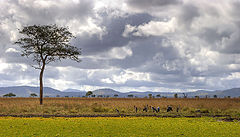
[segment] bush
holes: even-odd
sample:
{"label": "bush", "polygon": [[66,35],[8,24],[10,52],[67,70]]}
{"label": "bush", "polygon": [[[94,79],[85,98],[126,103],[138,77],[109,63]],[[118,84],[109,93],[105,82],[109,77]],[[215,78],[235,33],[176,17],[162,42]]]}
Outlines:
{"label": "bush", "polygon": [[207,109],[201,109],[201,113],[209,113],[209,110]]}
{"label": "bush", "polygon": [[91,109],[95,112],[108,112],[110,110],[101,106],[95,106]]}
{"label": "bush", "polygon": [[12,93],[8,93],[8,94],[3,95],[3,97],[15,97],[16,95]]}

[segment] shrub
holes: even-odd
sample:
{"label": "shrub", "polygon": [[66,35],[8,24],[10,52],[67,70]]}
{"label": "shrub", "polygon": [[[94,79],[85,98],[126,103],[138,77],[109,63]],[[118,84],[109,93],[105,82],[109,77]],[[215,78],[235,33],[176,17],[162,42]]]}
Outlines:
{"label": "shrub", "polygon": [[95,106],[91,109],[95,112],[108,112],[110,110],[101,106]]}
{"label": "shrub", "polygon": [[209,113],[209,110],[207,109],[201,109],[201,113]]}
{"label": "shrub", "polygon": [[3,95],[3,97],[15,97],[16,95],[12,93],[8,93],[8,94]]}

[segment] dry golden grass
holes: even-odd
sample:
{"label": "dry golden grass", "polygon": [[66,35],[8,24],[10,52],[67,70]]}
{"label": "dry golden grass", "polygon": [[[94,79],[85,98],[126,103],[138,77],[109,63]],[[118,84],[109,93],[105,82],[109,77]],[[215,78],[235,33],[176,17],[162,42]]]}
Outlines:
{"label": "dry golden grass", "polygon": [[[119,110],[121,114],[125,114],[136,115],[134,108],[134,106],[138,107],[141,111],[136,114],[141,115],[148,114],[161,115],[197,115],[201,114],[214,115],[229,115],[237,117],[240,117],[240,98],[226,99],[194,99],[186,98],[188,99],[178,98],[162,98],[158,99],[134,98],[44,98],[43,105],[39,105],[39,98],[0,98],[0,114],[3,115],[90,115],[103,114],[101,115],[110,114],[117,114],[115,108]],[[142,112],[143,107],[147,105],[150,106],[158,107],[159,105],[161,112],[156,114],[151,111],[149,112]],[[170,113],[165,112],[168,105],[172,106],[174,111]],[[176,112],[176,107],[180,107],[180,112]],[[196,112],[197,108],[203,113]]]}

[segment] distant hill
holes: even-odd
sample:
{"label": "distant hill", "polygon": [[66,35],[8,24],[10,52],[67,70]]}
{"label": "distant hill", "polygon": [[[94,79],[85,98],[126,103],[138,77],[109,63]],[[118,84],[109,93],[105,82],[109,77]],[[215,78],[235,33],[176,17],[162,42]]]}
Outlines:
{"label": "distant hill", "polygon": [[231,88],[233,89],[224,90],[219,92],[218,96],[221,97],[227,96],[236,97],[240,97],[240,88]]}
{"label": "distant hill", "polygon": [[82,91],[77,89],[68,89],[61,91],[64,92],[82,92],[86,93],[86,91]]}
{"label": "distant hill", "polygon": [[100,89],[92,91],[94,95],[98,96],[99,95],[107,96],[112,97],[116,94],[119,95],[122,93],[117,91],[116,91],[112,89],[106,88],[104,89]]}
{"label": "distant hill", "polygon": [[[31,93],[34,93],[38,95],[39,97],[39,87],[22,86],[16,86],[12,87],[0,87],[0,96],[4,96],[3,95],[11,92],[12,93],[16,94],[17,97],[29,97]],[[43,92],[43,96],[46,97],[54,97],[58,96],[63,97],[67,96],[72,97],[72,96],[75,97],[81,97],[86,94],[84,93],[86,92],[63,92],[59,90],[54,89],[49,87],[44,87]]]}
{"label": "distant hill", "polygon": [[[100,95],[104,97],[114,97],[115,93],[119,97],[128,97],[128,95],[133,95],[133,97],[140,97],[138,98],[148,97],[149,93],[156,97],[159,93],[161,97],[174,97],[175,92],[153,92],[149,91],[143,92],[134,91],[126,92],[121,92],[108,88],[102,88],[104,89],[99,89],[92,91],[94,95],[98,96]],[[214,91],[210,91],[200,90],[193,92],[185,92],[185,93],[189,99],[190,98],[197,96],[202,97],[209,96],[207,97],[212,97],[217,94],[217,97],[225,97],[229,96],[234,97],[239,97],[240,95],[240,88],[234,88],[232,89]],[[21,86],[16,86],[12,87],[0,87],[0,96],[2,96],[11,92],[15,94],[16,94],[17,97],[29,97],[31,93],[36,93],[39,97],[39,87]],[[65,96],[72,97],[82,97],[86,95],[86,91],[81,91],[77,89],[69,89],[62,91],[58,90],[48,87],[44,87],[44,97],[57,97],[55,96],[63,97],[67,97]],[[183,97],[183,93],[178,93],[178,97]]]}
{"label": "distant hill", "polygon": [[[34,93],[38,95],[39,97],[39,87],[22,86],[21,86],[16,86],[12,87],[0,87],[0,96],[4,96],[3,95],[11,92],[12,93],[16,94],[17,97],[29,97],[31,93]],[[44,96],[55,96],[61,93],[61,91],[51,88],[47,87],[44,87]]]}
{"label": "distant hill", "polygon": [[82,97],[86,95],[86,91],[82,91],[75,89],[66,89],[68,90],[63,90],[60,95],[62,97],[68,96],[69,97]]}

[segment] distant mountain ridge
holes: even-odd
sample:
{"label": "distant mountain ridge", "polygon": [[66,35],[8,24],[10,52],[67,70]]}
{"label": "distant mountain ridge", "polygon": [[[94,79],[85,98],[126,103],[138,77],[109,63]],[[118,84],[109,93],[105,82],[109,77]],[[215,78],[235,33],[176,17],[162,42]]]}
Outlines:
{"label": "distant mountain ridge", "polygon": [[98,96],[99,95],[112,96],[114,96],[116,93],[117,95],[121,94],[121,92],[113,90],[114,89],[105,88],[103,89],[98,89],[93,91],[93,94]]}
{"label": "distant mountain ridge", "polygon": [[[175,92],[153,92],[149,91],[145,92],[132,91],[123,93],[109,88],[102,88],[104,89],[99,89],[92,91],[94,96],[110,97],[114,97],[114,95],[118,97],[128,97],[128,95],[132,95],[133,97],[137,97],[141,98],[144,97],[148,97],[149,93],[156,97],[158,94],[162,97],[174,97],[174,94],[178,93],[178,97],[183,97],[183,93]],[[191,98],[196,96],[203,97],[212,97],[217,94],[217,97],[225,97],[229,96],[234,97],[240,97],[240,88],[233,88],[231,89],[214,91],[210,91],[200,90],[193,92],[184,92],[187,96]],[[14,93],[18,97],[29,97],[31,93],[36,93],[39,97],[39,87],[23,86],[15,86],[13,87],[0,87],[0,96],[2,96],[9,93]],[[44,96],[47,97],[82,97],[86,95],[86,91],[81,91],[77,89],[69,89],[61,91],[59,90],[48,87],[44,87]]]}
{"label": "distant mountain ridge", "polygon": [[[4,96],[3,95],[11,92],[12,93],[16,94],[17,97],[29,97],[31,93],[34,93],[38,95],[39,97],[39,87],[22,86],[16,86],[12,87],[0,87],[0,96]],[[67,96],[72,97],[81,97],[85,95],[87,93],[83,92],[82,92],[78,90],[78,92],[63,92],[59,90],[54,89],[49,87],[44,87],[43,91],[44,93],[42,94],[46,97],[57,97],[55,96],[63,97]]]}

